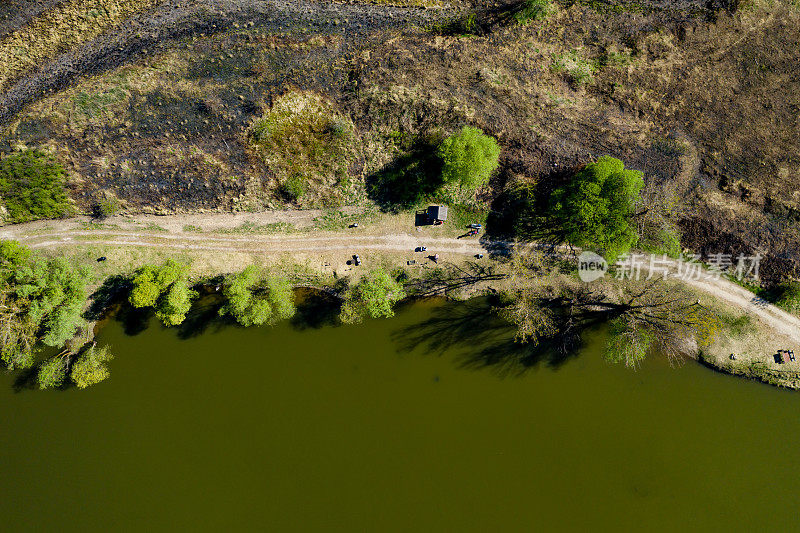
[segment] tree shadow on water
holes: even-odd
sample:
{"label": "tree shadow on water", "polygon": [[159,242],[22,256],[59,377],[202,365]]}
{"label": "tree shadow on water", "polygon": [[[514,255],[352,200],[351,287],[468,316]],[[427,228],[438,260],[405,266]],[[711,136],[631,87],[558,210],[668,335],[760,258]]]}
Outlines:
{"label": "tree shadow on water", "polygon": [[458,367],[477,370],[489,369],[500,377],[518,377],[541,365],[556,369],[572,358],[579,354],[580,341],[575,339],[568,346],[556,339],[542,341],[535,345],[515,341],[514,327],[492,310],[491,303],[486,299],[475,299],[464,302],[450,302],[436,309],[431,317],[421,323],[410,325],[393,333],[393,340],[399,344],[401,351],[409,352],[419,349],[440,356],[449,351],[455,352],[454,360]]}
{"label": "tree shadow on water", "polygon": [[296,330],[319,329],[328,326],[334,326],[339,325],[338,317],[340,312],[341,302],[336,298],[320,291],[312,290],[300,290],[297,295],[296,313],[290,321],[291,326]]}
{"label": "tree shadow on water", "polygon": [[38,389],[38,379],[39,365],[21,371],[15,378],[13,384],[13,392],[18,393],[28,390]]}
{"label": "tree shadow on water", "polygon": [[207,332],[213,327],[213,331],[218,331],[224,327],[234,325],[236,322],[229,317],[219,316],[219,310],[224,304],[224,299],[218,294],[212,293],[203,296],[193,304],[185,319],[177,328],[177,333],[179,338],[185,340],[199,336]]}

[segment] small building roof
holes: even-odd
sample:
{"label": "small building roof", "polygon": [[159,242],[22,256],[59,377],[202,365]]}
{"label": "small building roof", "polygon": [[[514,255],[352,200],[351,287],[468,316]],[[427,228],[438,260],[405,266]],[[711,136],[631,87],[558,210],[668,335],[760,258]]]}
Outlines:
{"label": "small building roof", "polygon": [[429,206],[427,210],[428,215],[430,219],[436,220],[447,221],[448,210],[448,206]]}

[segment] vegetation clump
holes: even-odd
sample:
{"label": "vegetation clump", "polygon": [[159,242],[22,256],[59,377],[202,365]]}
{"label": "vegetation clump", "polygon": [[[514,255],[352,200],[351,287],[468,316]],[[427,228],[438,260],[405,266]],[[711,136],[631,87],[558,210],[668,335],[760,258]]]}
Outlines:
{"label": "vegetation clump", "polygon": [[66,355],[59,354],[44,361],[39,367],[37,375],[37,382],[40,389],[58,388],[63,385],[67,377],[68,359]]}
{"label": "vegetation clump", "polygon": [[146,265],[138,270],[133,279],[133,287],[129,296],[129,301],[135,308],[154,308],[156,316],[164,325],[169,326],[180,325],[185,319],[187,314],[191,307],[192,300],[197,296],[197,292],[189,288],[187,276],[187,266],[169,259],[163,266]]}
{"label": "vegetation clump", "polygon": [[63,258],[47,259],[32,254],[30,250],[14,241],[0,241],[0,358],[9,369],[32,367],[34,360],[34,355],[39,344],[54,347],[62,346],[73,337],[82,321],[81,310],[86,299],[86,284],[89,272],[72,267]]}
{"label": "vegetation clump", "polygon": [[556,9],[551,0],[526,0],[513,15],[514,20],[520,24],[527,24],[534,21],[540,21],[545,19],[551,15]]}
{"label": "vegetation clump", "polygon": [[71,212],[71,206],[64,190],[65,173],[63,167],[51,156],[39,150],[25,150],[0,159],[0,196],[8,212],[8,222],[18,223],[41,219],[63,217]]}
{"label": "vegetation clump", "polygon": [[381,268],[377,268],[367,274],[354,286],[349,289],[345,294],[340,315],[340,319],[345,323],[360,323],[367,317],[374,318],[389,318],[394,316],[394,305],[406,296],[403,284],[394,279],[388,272]]}
{"label": "vegetation clump", "polygon": [[793,314],[800,315],[800,282],[796,281],[792,281],[788,282],[785,282],[779,286],[780,295],[776,302],[778,306]]}
{"label": "vegetation clump", "polygon": [[530,212],[519,221],[517,230],[523,237],[549,240],[558,243],[565,242],[577,247],[594,250],[601,254],[611,263],[628,251],[638,240],[634,218],[635,210],[644,182],[642,172],[625,169],[623,162],[613,157],[603,156],[597,162],[589,164],[576,174],[570,182],[552,192],[546,213],[542,217]]}
{"label": "vegetation clump", "polygon": [[[346,180],[350,167],[357,154],[355,127],[349,119],[339,114],[333,103],[313,93],[292,91],[277,99],[272,108],[253,124],[250,134],[252,144],[276,178],[282,192],[292,200],[312,204],[341,203],[341,189],[334,186],[337,182]],[[312,192],[320,197],[310,197]]]}
{"label": "vegetation clump", "polygon": [[82,389],[100,382],[108,378],[110,374],[106,364],[115,357],[108,350],[107,345],[98,349],[94,343],[89,348],[83,351],[73,363],[71,368],[70,375],[71,380],[77,387]]}
{"label": "vegetation clump", "polygon": [[438,154],[442,161],[442,172],[443,188],[456,191],[460,198],[466,198],[474,194],[477,189],[486,184],[498,165],[499,160],[500,148],[495,138],[485,134],[481,129],[465,125],[460,131],[445,139],[439,147]]}
{"label": "vegetation clump", "polygon": [[230,315],[242,326],[273,324],[292,317],[296,311],[292,286],[287,279],[265,276],[256,266],[249,266],[244,271],[229,278],[224,285],[223,294],[226,299],[226,303],[219,311],[221,316]]}

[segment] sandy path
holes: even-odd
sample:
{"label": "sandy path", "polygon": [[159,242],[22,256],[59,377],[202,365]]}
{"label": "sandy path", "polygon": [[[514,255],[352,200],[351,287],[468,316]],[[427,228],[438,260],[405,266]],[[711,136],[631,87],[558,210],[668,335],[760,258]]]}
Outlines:
{"label": "sandy path", "polygon": [[[289,211],[252,214],[233,214],[117,217],[107,222],[114,225],[114,229],[85,230],[84,224],[90,220],[84,217],[62,220],[37,222],[4,227],[0,231],[0,238],[18,240],[33,248],[51,248],[98,243],[105,245],[169,248],[184,250],[266,253],[347,251],[356,254],[361,250],[377,250],[409,252],[422,245],[427,246],[430,253],[451,253],[469,255],[489,252],[489,248],[505,247],[512,244],[466,238],[438,237],[423,234],[399,233],[369,234],[361,228],[357,230],[265,234],[227,235],[183,232],[185,224],[196,225],[204,231],[218,232],[238,227],[244,222],[259,224],[289,222],[298,227],[308,226],[319,213],[314,211]],[[704,274],[695,279],[673,277],[695,289],[711,295],[720,300],[753,314],[777,332],[800,344],[800,319],[774,306],[734,283],[722,278]],[[141,231],[149,224],[156,224],[165,231]],[[674,260],[669,266],[671,273],[677,270],[678,262]]]}

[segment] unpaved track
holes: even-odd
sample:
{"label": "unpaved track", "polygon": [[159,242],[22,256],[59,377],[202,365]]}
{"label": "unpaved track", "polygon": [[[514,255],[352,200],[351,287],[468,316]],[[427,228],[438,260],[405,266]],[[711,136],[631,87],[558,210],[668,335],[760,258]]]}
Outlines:
{"label": "unpaved track", "polygon": [[[56,248],[68,246],[101,244],[111,246],[147,247],[197,251],[257,253],[326,252],[358,252],[364,250],[410,252],[417,246],[426,245],[430,253],[460,254],[467,256],[513,247],[512,243],[465,238],[437,237],[421,234],[389,232],[371,235],[365,227],[357,230],[235,235],[182,232],[184,224],[195,224],[205,230],[218,232],[238,227],[244,221],[254,223],[292,222],[299,227],[308,226],[318,212],[287,211],[246,214],[190,215],[119,217],[111,221],[120,228],[86,230],[83,226],[90,220],[86,217],[54,221],[44,221],[3,227],[0,231],[0,239],[16,239],[32,248]],[[703,273],[698,279],[677,278],[687,285],[752,314],[779,333],[800,346],[800,319],[778,308],[728,280]],[[155,223],[166,231],[143,231],[143,227]],[[677,270],[678,262],[672,262],[668,267],[673,274]]]}

